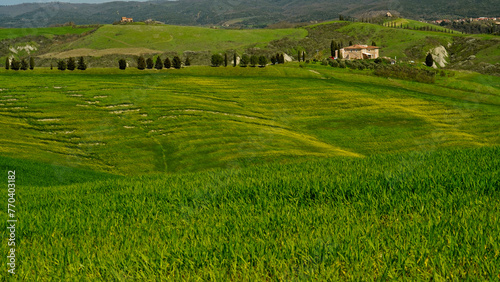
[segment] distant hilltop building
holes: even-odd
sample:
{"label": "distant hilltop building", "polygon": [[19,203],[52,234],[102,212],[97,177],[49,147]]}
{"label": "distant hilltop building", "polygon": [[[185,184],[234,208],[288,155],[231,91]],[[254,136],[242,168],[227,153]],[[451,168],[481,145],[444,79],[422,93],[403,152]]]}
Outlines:
{"label": "distant hilltop building", "polygon": [[133,18],[122,17],[120,22],[133,22]]}
{"label": "distant hilltop building", "polygon": [[[375,59],[379,57],[379,50],[380,48],[376,46],[360,45],[352,45],[354,46],[345,47],[339,50],[340,52],[340,57],[344,59],[350,60],[359,59]],[[335,56],[339,57],[337,53],[337,50]]]}

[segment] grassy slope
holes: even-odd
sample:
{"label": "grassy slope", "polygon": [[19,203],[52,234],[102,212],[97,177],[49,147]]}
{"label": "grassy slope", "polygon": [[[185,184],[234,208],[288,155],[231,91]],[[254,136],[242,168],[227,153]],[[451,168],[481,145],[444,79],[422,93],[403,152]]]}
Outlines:
{"label": "grassy slope", "polygon": [[242,50],[250,46],[264,47],[270,41],[284,37],[295,39],[306,37],[307,33],[304,29],[286,29],[274,30],[266,29],[244,30],[221,30],[197,27],[175,26],[168,25],[164,26],[134,25],[105,25],[96,32],[84,38],[82,38],[64,47],[63,50],[70,48],[87,48],[96,49],[119,48],[140,47],[164,51],[173,51],[182,53],[184,51],[202,51],[207,50],[218,51],[222,51],[230,49]]}
{"label": "grassy slope", "polygon": [[[40,279],[89,280],[217,280],[257,281],[264,280],[439,280],[496,280],[500,271],[500,173],[500,149],[496,147],[453,151],[412,152],[398,155],[379,155],[361,159],[340,157],[288,165],[270,164],[239,170],[218,170],[200,173],[120,179],[55,187],[18,187],[17,203],[20,222],[16,228],[17,250],[17,279],[31,282]],[[6,253],[7,244],[0,244],[0,252]],[[8,237],[5,227],[0,232],[2,238]],[[0,209],[0,216],[5,219],[5,209]],[[17,176],[24,177],[25,171]]]}
{"label": "grassy slope", "polygon": [[439,78],[435,85],[371,77],[368,71],[355,71],[335,69],[318,65],[300,69],[296,63],[282,66],[262,68],[225,68],[193,67],[176,70],[151,71],[100,69],[90,69],[84,72],[63,72],[39,69],[34,72],[2,72],[1,80],[4,89],[0,92],[0,130],[5,133],[0,151],[4,155],[121,174],[137,174],[153,172],[194,171],[217,167],[240,167],[252,163],[301,158],[343,156],[364,156],[382,153],[450,147],[470,147],[500,145],[498,133],[500,96],[499,78],[475,74],[459,73],[454,78]]}
{"label": "grassy slope", "polygon": [[27,36],[45,36],[49,38],[53,37],[55,35],[78,34],[84,33],[92,30],[94,28],[84,28],[62,27],[55,27],[51,28],[16,28],[0,29],[0,40],[17,38]]}

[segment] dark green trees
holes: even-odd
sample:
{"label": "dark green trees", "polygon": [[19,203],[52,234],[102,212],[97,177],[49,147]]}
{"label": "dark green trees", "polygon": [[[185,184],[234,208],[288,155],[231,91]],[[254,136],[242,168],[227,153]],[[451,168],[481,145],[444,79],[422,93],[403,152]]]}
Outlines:
{"label": "dark green trees", "polygon": [[[298,62],[302,61],[301,60],[301,53],[302,52],[298,51],[298,55],[297,59],[298,57]],[[273,64],[274,64],[274,63],[273,62]]]}
{"label": "dark green trees", "polygon": [[434,61],[431,53],[428,53],[425,60],[425,64],[429,67],[432,67],[434,63]]}
{"label": "dark green trees", "polygon": [[256,55],[252,55],[250,58],[250,64],[253,68],[254,67],[258,64],[259,60],[257,56]]}
{"label": "dark green trees", "polygon": [[87,68],[87,66],[83,57],[82,55],[78,60],[77,65],[77,69],[80,70],[86,70]]}
{"label": "dark green trees", "polygon": [[20,65],[20,69],[23,70],[27,70],[28,68],[28,64],[24,58],[22,59],[21,60]]}
{"label": "dark green trees", "polygon": [[67,69],[67,65],[65,61],[63,60],[59,60],[57,64],[58,65],[58,69],[63,71]]}
{"label": "dark green trees", "polygon": [[170,69],[171,67],[171,62],[169,58],[167,57],[164,62],[164,66],[166,69]]}
{"label": "dark green trees", "polygon": [[[273,55],[270,60],[271,60],[271,62],[274,66],[277,62],[277,60],[275,56]],[[299,57],[299,63],[300,61],[300,55]]]}
{"label": "dark green trees", "polygon": [[160,57],[161,56],[158,56],[155,63],[155,68],[159,70],[163,69],[163,63]]}
{"label": "dark green trees", "polygon": [[223,64],[224,60],[224,58],[219,54],[213,54],[211,58],[211,62],[212,66],[217,67],[218,67]]}
{"label": "dark green trees", "polygon": [[8,70],[10,69],[10,61],[8,57],[6,59],[5,65],[5,69]]}
{"label": "dark green trees", "polygon": [[249,65],[250,60],[249,56],[245,54],[243,54],[241,59],[240,62],[240,66],[243,67],[247,67],[248,63]]}
{"label": "dark green trees", "polygon": [[184,65],[186,66],[190,66],[191,65],[189,57],[186,57],[186,59]]}
{"label": "dark green trees", "polygon": [[139,70],[144,70],[146,67],[146,63],[144,57],[141,56],[138,58],[137,67]]}
{"label": "dark green trees", "polygon": [[126,60],[124,59],[120,59],[118,63],[119,65],[119,69],[124,70],[126,69],[127,65]]}
{"label": "dark green trees", "polygon": [[152,58],[148,58],[146,61],[146,68],[148,69],[152,69],[154,65]]}
{"label": "dark green trees", "polygon": [[73,71],[76,67],[76,63],[75,61],[71,56],[68,60],[67,65],[67,69],[71,71]]}
{"label": "dark green trees", "polygon": [[172,62],[172,66],[177,69],[180,69],[182,66],[182,62],[180,58],[181,57],[175,56],[174,57]]}
{"label": "dark green trees", "polygon": [[259,66],[264,67],[266,66],[267,62],[267,58],[264,56],[259,56],[258,60]]}
{"label": "dark green trees", "polygon": [[305,50],[302,54],[302,61],[305,62]]}
{"label": "dark green trees", "polygon": [[233,67],[236,67],[237,63],[237,55],[235,52],[233,55]]}
{"label": "dark green trees", "polygon": [[337,45],[332,39],[330,46],[331,56],[331,57],[335,57],[335,51],[337,48],[336,44]]}
{"label": "dark green trees", "polygon": [[376,41],[372,41],[372,46],[377,46],[375,42]]}
{"label": "dark green trees", "polygon": [[227,67],[228,63],[228,59],[227,54],[226,52],[224,55],[224,66]]}
{"label": "dark green trees", "polygon": [[15,59],[12,59],[11,62],[10,68],[13,70],[17,71],[18,69],[19,71],[21,64],[20,66],[20,62]]}
{"label": "dark green trees", "polygon": [[30,57],[29,64],[30,71],[31,70],[33,70],[35,66],[34,58],[32,57]]}

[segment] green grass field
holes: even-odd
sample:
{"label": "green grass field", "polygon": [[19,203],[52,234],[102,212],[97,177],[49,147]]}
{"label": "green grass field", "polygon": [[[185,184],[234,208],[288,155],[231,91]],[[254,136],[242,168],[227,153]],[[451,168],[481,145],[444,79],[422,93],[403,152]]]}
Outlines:
{"label": "green grass field", "polygon": [[6,39],[10,39],[28,36],[43,36],[51,38],[55,35],[80,34],[87,32],[92,30],[94,28],[82,28],[76,27],[74,28],[70,26],[60,27],[38,28],[14,28],[0,29],[0,41]]}
{"label": "green grass field", "polygon": [[[500,77],[457,71],[454,76],[437,76],[434,85],[373,76],[370,70],[348,70],[313,64],[292,63],[262,68],[193,66],[177,70],[97,69],[69,72],[37,68],[33,71],[0,71],[0,169],[17,171],[17,280],[58,280],[244,280],[496,280],[500,278],[500,133]],[[9,248],[3,239],[0,252],[7,253]],[[0,237],[7,238],[8,229],[1,230]],[[0,210],[1,218],[7,218],[6,208]]]}
{"label": "green grass field", "polygon": [[277,30],[269,29],[235,30],[228,30],[181,26],[163,25],[159,26],[141,25],[104,25],[94,33],[62,47],[62,50],[84,48],[97,49],[120,48],[141,47],[165,52],[166,51],[182,52],[187,51],[203,51],[207,50],[216,51],[223,51],[231,49],[241,51],[251,46],[262,47],[266,47],[268,42],[285,37],[292,39],[299,39],[307,36],[307,31],[303,29],[281,29]]}

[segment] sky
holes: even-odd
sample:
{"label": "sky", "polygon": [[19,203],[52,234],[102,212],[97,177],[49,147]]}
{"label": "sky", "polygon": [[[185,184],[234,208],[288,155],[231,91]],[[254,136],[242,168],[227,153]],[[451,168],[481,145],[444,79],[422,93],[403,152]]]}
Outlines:
{"label": "sky", "polygon": [[120,2],[133,1],[148,1],[146,0],[58,0],[60,1],[52,0],[0,0],[0,5],[15,5],[25,3],[35,3],[56,2],[77,3],[97,3],[112,2],[116,1]]}

